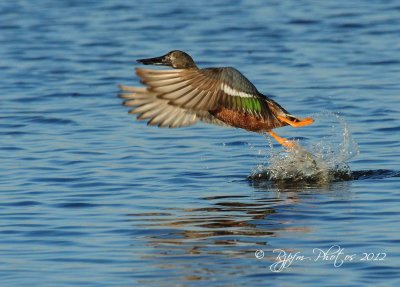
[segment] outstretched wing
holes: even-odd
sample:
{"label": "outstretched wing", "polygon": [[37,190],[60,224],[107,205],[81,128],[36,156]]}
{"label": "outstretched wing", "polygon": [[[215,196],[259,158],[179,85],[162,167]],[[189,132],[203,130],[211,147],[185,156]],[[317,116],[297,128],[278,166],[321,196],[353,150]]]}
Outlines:
{"label": "outstretched wing", "polygon": [[126,93],[118,95],[122,98],[127,100],[124,103],[125,106],[136,107],[128,112],[134,114],[139,114],[137,119],[148,119],[148,125],[157,125],[161,127],[181,127],[195,124],[198,120],[195,113],[169,105],[167,101],[157,98],[157,94],[149,91],[145,88],[132,87],[120,85],[119,88]]}
{"label": "outstretched wing", "polygon": [[272,114],[266,102],[267,98],[258,92],[256,88],[248,79],[235,69],[230,67],[223,68],[189,69],[162,70],[138,69],[136,71],[142,82],[149,87],[147,89],[157,95],[157,98],[167,100],[169,105],[176,106],[184,109],[198,111],[207,111],[211,112],[222,108],[226,108],[244,112],[263,119],[268,119]]}
{"label": "outstretched wing", "polygon": [[157,97],[158,93],[150,92],[147,88],[141,87],[135,87],[119,85],[119,88],[124,92],[120,94],[119,97],[125,99],[124,105],[130,107],[134,107],[128,112],[132,114],[138,114],[137,120],[148,120],[148,125],[157,125],[160,127],[165,127],[172,128],[188,126],[194,124],[199,120],[209,123],[218,125],[227,126],[221,121],[217,119],[208,112],[206,111],[196,111],[182,108],[175,106],[169,104],[168,100]]}

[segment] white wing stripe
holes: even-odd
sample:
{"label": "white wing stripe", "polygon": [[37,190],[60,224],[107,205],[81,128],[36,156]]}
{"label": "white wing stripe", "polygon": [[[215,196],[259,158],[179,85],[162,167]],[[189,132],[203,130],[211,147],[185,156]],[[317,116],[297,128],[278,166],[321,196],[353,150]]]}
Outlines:
{"label": "white wing stripe", "polygon": [[254,96],[255,95],[249,94],[248,94],[242,91],[238,91],[232,88],[228,85],[224,83],[222,83],[220,87],[222,91],[229,95],[233,96],[237,96],[245,98],[253,98]]}

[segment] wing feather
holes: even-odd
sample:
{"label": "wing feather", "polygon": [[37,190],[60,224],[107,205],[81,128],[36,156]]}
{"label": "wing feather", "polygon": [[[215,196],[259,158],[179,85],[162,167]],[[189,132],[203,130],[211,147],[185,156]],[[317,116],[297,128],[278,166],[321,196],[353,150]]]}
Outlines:
{"label": "wing feather", "polygon": [[164,127],[177,127],[191,125],[199,120],[218,125],[227,125],[213,116],[213,112],[223,108],[231,109],[252,115],[264,120],[273,119],[275,113],[287,112],[277,104],[269,107],[269,98],[261,94],[249,80],[234,68],[227,67],[224,68],[156,70],[137,68],[136,72],[142,82],[146,87],[137,87],[119,86],[123,93],[119,96],[125,100],[124,105],[134,107],[130,112],[138,115],[138,119],[147,119],[149,124]]}
{"label": "wing feather", "polygon": [[157,125],[161,127],[169,127],[173,128],[186,126],[195,124],[199,119],[194,111],[181,108],[176,106],[170,105],[167,100],[161,99],[158,98],[156,93],[152,92],[145,88],[141,88],[119,85],[120,89],[124,92],[118,96],[125,99],[124,106],[135,107],[128,112],[132,114],[138,114],[137,119],[142,120],[148,120],[148,124],[153,125]]}
{"label": "wing feather", "polygon": [[229,67],[225,68],[192,69],[170,70],[156,70],[137,69],[137,73],[143,82],[147,85],[149,90],[158,94],[157,98],[168,100],[169,104],[180,107],[184,109],[190,109],[206,111],[212,111],[221,108],[227,108],[251,114],[257,117],[264,117],[264,113],[271,113],[266,104],[265,97],[259,93],[253,84],[238,71],[233,68]]}

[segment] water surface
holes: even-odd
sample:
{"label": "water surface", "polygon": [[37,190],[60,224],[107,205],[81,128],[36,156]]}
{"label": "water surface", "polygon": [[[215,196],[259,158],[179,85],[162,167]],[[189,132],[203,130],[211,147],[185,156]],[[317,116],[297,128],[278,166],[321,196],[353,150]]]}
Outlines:
{"label": "water surface", "polygon": [[[197,2],[117,1],[3,1],[0,5],[0,68],[1,72],[0,129],[0,278],[3,286],[25,286],[34,282],[38,286],[291,286],[295,283],[306,286],[398,286],[400,262],[399,210],[400,74],[399,47],[400,6],[397,1],[298,2],[294,1],[245,1],[237,3],[210,1],[205,5]],[[298,140],[310,151],[331,149],[331,159],[341,153],[334,149],[344,143],[342,119],[359,152],[338,161],[348,165],[354,180],[335,180],[322,183],[275,183],[269,179],[255,180],[250,178],[259,167],[271,167],[271,155],[284,155],[279,147],[260,135],[203,124],[175,130],[159,129],[134,120],[117,98],[117,84],[138,85],[134,72],[135,59],[161,55],[174,48],[188,51],[201,66],[234,66],[244,73],[263,93],[270,94],[291,113],[301,116],[317,116],[313,125],[299,129],[287,127],[276,130],[279,135]],[[295,260],[280,272],[273,272],[270,267],[277,262],[277,249],[315,259],[314,248],[326,251],[333,246],[340,246],[344,254],[354,258],[335,268],[333,260]],[[364,260],[363,253],[386,254]],[[264,252],[263,259],[255,259],[256,249]]]}

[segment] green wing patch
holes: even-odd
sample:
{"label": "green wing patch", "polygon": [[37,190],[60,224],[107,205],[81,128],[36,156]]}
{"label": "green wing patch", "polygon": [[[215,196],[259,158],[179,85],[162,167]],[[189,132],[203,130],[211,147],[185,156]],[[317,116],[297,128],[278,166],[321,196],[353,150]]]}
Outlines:
{"label": "green wing patch", "polygon": [[262,109],[261,104],[259,99],[255,98],[248,98],[234,97],[237,98],[241,101],[241,105],[238,107],[242,107],[242,109],[254,112],[261,112]]}

